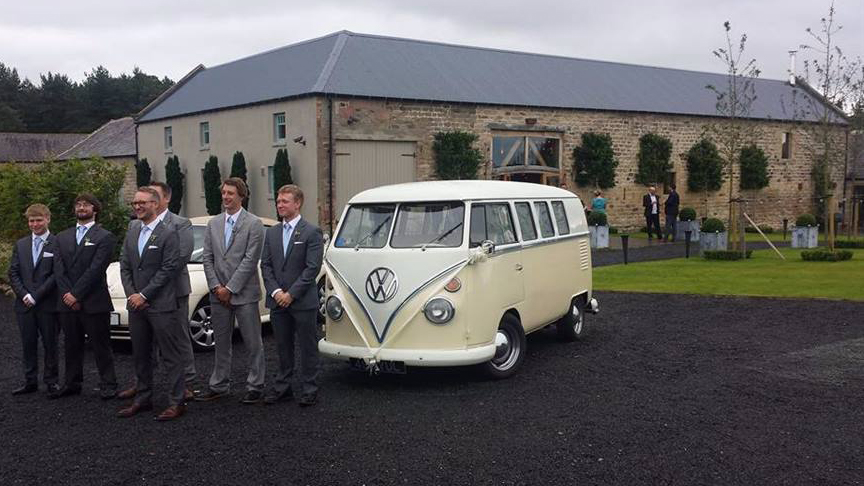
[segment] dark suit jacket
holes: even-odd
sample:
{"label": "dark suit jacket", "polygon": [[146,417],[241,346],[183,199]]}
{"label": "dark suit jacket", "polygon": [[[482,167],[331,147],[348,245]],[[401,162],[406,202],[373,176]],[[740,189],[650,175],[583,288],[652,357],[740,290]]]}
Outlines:
{"label": "dark suit jacket", "polygon": [[261,267],[266,293],[265,306],[275,312],[286,310],[277,305],[271,294],[278,289],[288,292],[294,299],[288,310],[306,310],[317,309],[319,305],[316,279],[322,265],[323,253],[323,235],[321,229],[301,218],[294,230],[287,249],[287,255],[283,257],[283,238],[284,232],[282,223],[267,229],[262,256]]}
{"label": "dark suit jacket", "polygon": [[191,223],[189,219],[179,216],[168,211],[163,220],[163,224],[177,232],[179,247],[178,246],[179,256],[181,261],[178,270],[177,277],[175,281],[177,297],[185,297],[191,294],[191,285],[187,265],[191,258],[192,251],[194,250],[194,236]]}
{"label": "dark suit jacket", "polygon": [[680,199],[677,191],[672,191],[668,196],[664,204],[665,212],[666,215],[672,217],[677,217],[679,211]]}
{"label": "dark suit jacket", "polygon": [[121,250],[120,265],[120,277],[127,297],[140,292],[147,300],[150,310],[156,312],[168,312],[177,309],[176,281],[178,268],[181,261],[179,254],[179,241],[177,233],[173,227],[160,222],[152,232],[139,257],[138,250],[138,239],[143,226],[141,220],[131,221]]}
{"label": "dark suit jacket", "polygon": [[80,246],[76,242],[76,228],[75,226],[58,233],[55,244],[55,274],[58,296],[57,308],[59,312],[74,312],[62,302],[62,296],[71,291],[81,305],[81,312],[90,314],[94,313],[111,312],[113,307],[108,289],[106,274],[117,240],[115,236],[98,224],[94,224],[84,236]]}
{"label": "dark suit jacket", "polygon": [[[54,273],[55,247],[56,235],[49,234],[34,267],[32,259],[32,234],[18,240],[14,246],[8,273],[10,283],[16,296],[14,310],[18,313],[25,313],[33,311],[44,312],[55,312],[57,301],[56,283]],[[36,301],[36,306],[29,308],[23,304],[22,298],[28,294]]]}
{"label": "dark suit jacket", "polygon": [[[647,218],[651,213],[651,203],[649,194],[645,194],[643,197],[643,202],[644,214]],[[657,211],[658,217],[661,211],[661,204],[659,195],[654,194],[657,201]]]}

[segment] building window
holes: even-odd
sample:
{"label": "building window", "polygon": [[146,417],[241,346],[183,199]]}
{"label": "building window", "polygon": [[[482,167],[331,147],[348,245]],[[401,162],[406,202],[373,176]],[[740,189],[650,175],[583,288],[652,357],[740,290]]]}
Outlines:
{"label": "building window", "polygon": [[561,138],[538,135],[503,134],[493,136],[492,147],[492,168],[493,176],[499,179],[557,185],[561,179],[561,165],[560,161],[561,147]]}
{"label": "building window", "polygon": [[784,132],[782,135],[782,142],[781,159],[789,159],[791,156],[791,132]]}
{"label": "building window", "polygon": [[275,194],[275,183],[274,166],[267,166],[267,186],[269,190],[268,199],[273,199]]}
{"label": "building window", "polygon": [[274,143],[284,143],[286,138],[286,120],[285,113],[284,112],[280,113],[275,113],[273,116]]}
{"label": "building window", "polygon": [[210,137],[209,122],[201,122],[199,125],[199,140],[201,148],[205,148],[209,147],[210,143]]}
{"label": "building window", "polygon": [[165,151],[171,151],[173,148],[173,144],[172,127],[169,126],[164,128],[164,145]]}

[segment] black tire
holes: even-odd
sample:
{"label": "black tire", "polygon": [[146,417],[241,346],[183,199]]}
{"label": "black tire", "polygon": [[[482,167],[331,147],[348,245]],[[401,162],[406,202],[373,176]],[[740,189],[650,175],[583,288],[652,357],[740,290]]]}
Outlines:
{"label": "black tire", "polygon": [[215,350],[215,334],[211,322],[211,315],[209,297],[205,296],[197,305],[189,321],[189,329],[193,350],[203,352],[211,352]]}
{"label": "black tire", "polygon": [[577,297],[572,300],[569,308],[567,314],[560,319],[556,325],[559,339],[566,342],[572,342],[584,338],[586,330],[585,325],[584,298]]}
{"label": "black tire", "polygon": [[481,364],[480,368],[486,376],[492,379],[502,379],[513,376],[524,361],[527,344],[524,331],[518,318],[511,314],[504,314],[495,337],[496,353],[492,360]]}

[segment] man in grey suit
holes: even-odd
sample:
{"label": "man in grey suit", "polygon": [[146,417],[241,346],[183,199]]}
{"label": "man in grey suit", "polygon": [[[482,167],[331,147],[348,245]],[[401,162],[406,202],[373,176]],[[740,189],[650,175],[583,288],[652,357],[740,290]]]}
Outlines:
{"label": "man in grey suit", "polygon": [[[171,188],[164,182],[153,181],[148,186],[160,192],[160,202],[156,210],[156,219],[177,233],[179,242],[179,255],[181,260],[178,268],[178,272],[173,280],[177,299],[177,309],[175,316],[178,326],[188,334],[189,298],[191,291],[190,279],[187,266],[194,248],[194,237],[191,222],[187,219],[170,212],[168,206],[171,200]],[[191,341],[188,337],[180,342],[182,353],[185,359],[185,377],[186,387],[185,396],[187,400],[192,398],[192,391],[197,375]],[[133,398],[137,393],[137,385],[133,383],[133,386],[117,394],[118,398],[125,399]]]}
{"label": "man in grey suit", "polygon": [[149,187],[140,187],[136,193],[132,203],[138,220],[131,222],[121,251],[120,264],[120,276],[127,298],[127,307],[137,381],[137,393],[132,404],[118,411],[117,416],[121,418],[129,418],[142,411],[152,409],[152,392],[153,380],[152,351],[154,338],[162,356],[168,378],[169,389],[168,398],[169,406],[155,419],[161,421],[173,420],[185,414],[185,391],[184,374],[185,358],[182,353],[181,340],[188,339],[184,329],[179,326],[176,319],[177,302],[175,282],[178,267],[182,259],[179,253],[179,239],[176,231],[156,218],[160,199],[159,191]]}
{"label": "man in grey suit", "polygon": [[265,365],[258,303],[261,297],[260,280],[258,268],[264,232],[263,224],[259,218],[243,209],[242,202],[249,193],[243,180],[238,178],[227,178],[221,188],[222,201],[225,211],[210,220],[205,231],[203,251],[203,265],[208,287],[210,291],[211,319],[215,334],[215,358],[214,367],[207,389],[196,395],[197,401],[208,401],[219,398],[229,393],[232,349],[232,336],[235,317],[248,354],[247,392],[240,401],[246,405],[262,402],[265,376]]}
{"label": "man in grey suit", "polygon": [[323,237],[321,229],[301,218],[300,210],[304,201],[303,191],[294,185],[285,185],[278,190],[276,202],[277,211],[283,223],[272,227],[266,231],[261,267],[267,294],[266,305],[271,311],[271,319],[277,343],[280,368],[272,389],[264,399],[269,404],[293,399],[291,380],[295,361],[295,340],[299,346],[300,396],[298,403],[302,406],[312,406],[317,400],[318,349],[317,344],[317,314],[319,304],[316,279],[322,265],[323,251]]}

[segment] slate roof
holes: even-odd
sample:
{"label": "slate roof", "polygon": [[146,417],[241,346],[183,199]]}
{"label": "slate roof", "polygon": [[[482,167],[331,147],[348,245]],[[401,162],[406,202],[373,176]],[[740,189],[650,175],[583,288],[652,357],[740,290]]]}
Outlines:
{"label": "slate roof", "polygon": [[132,117],[123,118],[109,121],[82,140],[56,157],[60,160],[66,160],[76,158],[87,158],[95,156],[106,158],[137,156],[136,146],[135,123]]}
{"label": "slate roof", "polygon": [[26,133],[7,133],[0,133],[0,162],[38,162],[53,158],[87,136],[86,134]]}
{"label": "slate roof", "polygon": [[[725,74],[709,73],[482,48],[353,33],[342,31],[323,37],[276,49],[210,68],[199,67],[162,97],[140,112],[138,120],[144,122],[184,115],[309,95],[333,95],[461,103],[716,116],[716,96],[706,85],[722,86],[726,80]],[[814,92],[779,80],[759,79],[755,82],[757,98],[751,113],[752,118],[793,120],[793,100],[815,99]]]}

